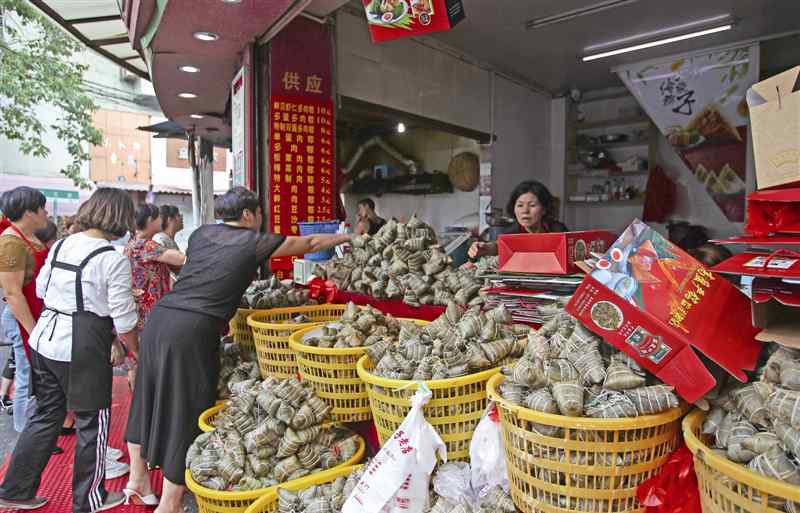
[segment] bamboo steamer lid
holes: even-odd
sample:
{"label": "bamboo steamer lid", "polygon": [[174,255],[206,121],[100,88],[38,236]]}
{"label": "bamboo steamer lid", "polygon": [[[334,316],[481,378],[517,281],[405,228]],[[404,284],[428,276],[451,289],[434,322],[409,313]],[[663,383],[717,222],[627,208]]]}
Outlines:
{"label": "bamboo steamer lid", "polygon": [[463,152],[452,158],[449,164],[448,171],[448,175],[451,182],[456,189],[467,192],[473,191],[478,186],[479,180],[479,160],[476,154],[468,152]]}

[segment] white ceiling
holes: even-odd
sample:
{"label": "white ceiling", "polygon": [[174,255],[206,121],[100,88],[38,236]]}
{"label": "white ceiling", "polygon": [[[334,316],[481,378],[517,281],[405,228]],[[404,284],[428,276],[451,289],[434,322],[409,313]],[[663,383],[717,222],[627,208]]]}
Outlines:
{"label": "white ceiling", "polygon": [[[609,69],[617,65],[735,42],[770,34],[800,30],[800,0],[644,0],[535,30],[525,29],[525,21],[596,4],[599,0],[463,0],[467,18],[451,31],[433,36],[449,45],[557,94],[571,87],[587,90],[621,85]],[[587,63],[580,61],[587,47],[724,14],[730,14],[739,20],[733,30]],[[800,48],[796,48],[796,63],[800,64]]]}

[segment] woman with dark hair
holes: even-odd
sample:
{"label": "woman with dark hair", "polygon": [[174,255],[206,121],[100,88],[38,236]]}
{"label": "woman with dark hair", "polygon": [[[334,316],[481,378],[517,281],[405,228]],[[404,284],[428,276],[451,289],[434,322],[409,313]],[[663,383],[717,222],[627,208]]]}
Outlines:
{"label": "woman with dark hair", "polygon": [[139,315],[139,321],[137,328],[141,331],[144,327],[148,316],[153,307],[171,288],[170,275],[170,265],[174,269],[179,269],[184,263],[186,259],[185,255],[178,250],[166,248],[153,240],[153,236],[161,231],[162,225],[159,208],[154,205],[146,203],[139,206],[136,212],[136,232],[127,245],[123,253],[130,259],[132,271],[132,283],[134,295],[137,299]]}
{"label": "woman with dark hair", "polygon": [[321,234],[298,237],[287,237],[270,233],[261,233],[262,215],[258,196],[243,187],[235,187],[215,200],[215,216],[224,223],[201,226],[189,237],[186,262],[174,287],[153,309],[141,337],[139,368],[126,434],[131,462],[130,479],[124,491],[133,502],[151,505],[159,503],[151,488],[146,464],[161,467],[164,477],[163,495],[156,513],[179,513],[183,511],[185,452],[199,433],[197,419],[201,412],[213,405],[216,399],[219,364],[218,350],[220,334],[235,313],[242,295],[255,276],[259,265],[272,257],[290,256],[325,250],[350,241],[350,234]]}
{"label": "woman with dark hair", "polygon": [[[555,207],[553,197],[548,189],[540,182],[531,180],[518,184],[512,192],[506,207],[507,214],[514,217],[515,221],[509,228],[505,230],[504,234],[566,232],[568,228],[555,218]],[[493,242],[482,242],[478,241],[473,243],[468,252],[468,256],[474,259],[484,256],[497,254],[497,244]]]}
{"label": "woman with dark hair", "polygon": [[[22,186],[3,193],[0,197],[0,209],[5,217],[0,218],[0,283],[6,304],[1,319],[4,334],[12,341],[15,366],[20,371],[16,376],[17,417],[14,428],[21,432],[27,418],[24,411],[30,391],[29,360],[29,336],[41,312],[43,302],[36,295],[36,278],[46,259],[48,250],[44,243],[36,237],[35,232],[47,226],[46,198],[38,189]],[[11,372],[6,372],[3,377],[12,378]],[[7,400],[4,396],[4,407]]]}
{"label": "woman with dark hair", "polygon": [[[135,215],[136,233],[125,246],[124,253],[131,263],[133,293],[137,303],[138,315],[137,331],[141,332],[154,305],[171,289],[170,266],[178,271],[187,258],[180,251],[166,248],[153,240],[153,236],[161,231],[162,225],[159,208],[152,204],[144,203],[138,207]],[[130,360],[127,365],[128,369],[129,385],[132,391],[135,384],[136,363]]]}
{"label": "woman with dark hair", "polygon": [[125,501],[121,492],[107,492],[104,483],[112,388],[113,366],[121,364],[125,351],[115,337],[136,353],[138,348],[136,307],[131,290],[131,270],[127,258],[115,251],[110,243],[134,228],[134,206],[126,192],[118,189],[100,188],[78,209],[77,224],[84,230],[55,243],[36,281],[36,292],[44,301],[44,309],[30,335],[32,379],[37,401],[36,409],[19,438],[0,489],[0,508],[35,510],[47,503],[47,499],[35,496],[44,469],[54,447],[68,408],[74,412],[77,433],[72,485],[73,512],[95,512],[110,509]]}
{"label": "woman with dark hair", "polygon": [[183,229],[183,218],[177,207],[173,205],[162,205],[160,208],[160,215],[162,226],[161,231],[153,236],[153,240],[160,245],[169,249],[180,250],[174,239],[177,233]]}
{"label": "woman with dark hair", "polygon": [[[35,402],[30,400],[30,364],[25,354],[19,326],[10,309],[6,308],[0,317],[0,325],[7,340],[12,341],[12,346],[19,349],[10,351],[6,365],[3,370],[0,386],[0,404],[11,413],[13,409],[15,431],[22,432],[28,419],[32,415]],[[57,228],[54,222],[47,220],[45,228],[34,231],[35,237],[48,249],[56,242]],[[9,387],[16,381],[15,391],[13,404],[8,398]]]}

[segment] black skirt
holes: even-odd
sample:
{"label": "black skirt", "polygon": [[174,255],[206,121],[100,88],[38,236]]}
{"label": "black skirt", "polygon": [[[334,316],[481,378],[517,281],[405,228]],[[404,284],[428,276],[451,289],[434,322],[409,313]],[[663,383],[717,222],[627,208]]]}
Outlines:
{"label": "black skirt", "polygon": [[188,448],[199,434],[198,416],[216,402],[219,368],[220,319],[193,312],[164,307],[157,304],[151,312],[140,338],[140,355],[131,409],[126,432],[126,441],[142,445],[141,455],[152,467],[159,466],[168,481],[181,485],[185,484],[185,458]]}

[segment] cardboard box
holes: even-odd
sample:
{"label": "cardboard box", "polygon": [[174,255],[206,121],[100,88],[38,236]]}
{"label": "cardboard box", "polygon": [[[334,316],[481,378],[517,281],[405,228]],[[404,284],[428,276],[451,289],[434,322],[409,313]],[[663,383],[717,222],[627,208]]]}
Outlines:
{"label": "cardboard box", "polygon": [[775,233],[800,234],[800,188],[790,188],[755,192],[747,196],[747,222],[745,226],[745,232],[757,236],[764,236]]}
{"label": "cardboard box", "polygon": [[755,337],[762,342],[775,342],[791,348],[800,348],[800,283],[787,283],[785,279],[773,278],[757,278],[753,281],[752,312],[752,323],[763,330]]}
{"label": "cardboard box", "polygon": [[698,350],[743,383],[747,379],[745,372],[754,370],[762,346],[754,337],[759,330],[751,325],[750,300],[727,281],[715,275],[686,253],[637,219],[610,248],[590,276],[586,278],[565,308],[588,328],[622,351],[634,357],[642,366],[675,389],[686,401],[695,402],[715,386],[716,380],[694,351]]}
{"label": "cardboard box", "polygon": [[616,240],[616,235],[606,230],[554,233],[501,235],[498,240],[499,271],[503,273],[536,274],[557,274],[562,275],[580,273],[581,269],[575,264],[590,257],[592,253],[602,253]]}
{"label": "cardboard box", "polygon": [[747,92],[747,99],[750,115],[750,128],[752,132],[757,183],[759,189],[768,188],[800,181],[800,80],[800,66],[794,68],[753,85]]}

